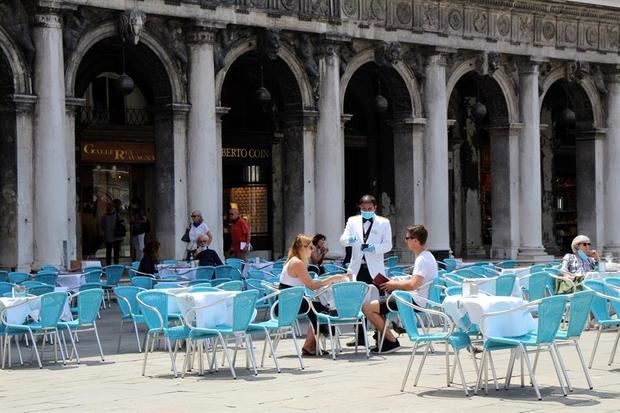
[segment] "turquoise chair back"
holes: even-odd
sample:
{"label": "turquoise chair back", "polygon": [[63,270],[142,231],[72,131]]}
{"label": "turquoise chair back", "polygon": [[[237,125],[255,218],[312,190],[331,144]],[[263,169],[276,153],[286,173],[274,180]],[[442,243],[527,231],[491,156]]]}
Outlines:
{"label": "turquoise chair back", "polygon": [[118,300],[118,304],[121,310],[123,316],[137,315],[140,314],[140,310],[136,296],[140,292],[145,290],[135,286],[119,286],[114,288],[114,292],[117,297],[121,297],[126,300],[120,299]]}
{"label": "turquoise chair back", "polygon": [[60,320],[67,298],[67,294],[64,292],[51,292],[41,296],[41,303],[39,315],[39,321],[42,328],[55,328]]}
{"label": "turquoise chair back", "polygon": [[255,290],[249,290],[247,291],[241,292],[236,295],[233,300],[233,317],[232,330],[236,332],[246,331],[248,326],[252,319],[254,312],[256,302],[258,298],[259,292]]}
{"label": "turquoise chair back", "polygon": [[[614,287],[620,287],[620,279],[616,278],[608,278],[603,281],[607,284],[606,287],[607,295],[618,298],[620,295],[619,291]],[[616,301],[611,301],[610,303],[616,314],[620,314],[620,303]]]}
{"label": "turquoise chair back", "polygon": [[391,256],[386,258],[385,257],[384,264],[386,267],[393,267],[397,265],[398,263],[399,257],[397,256]]}
{"label": "turquoise chair back", "polygon": [[20,284],[26,288],[32,288],[30,287],[49,285],[38,281],[33,281],[27,280]]}
{"label": "turquoise chair back", "polygon": [[225,261],[226,264],[234,267],[241,271],[243,269],[244,261],[244,260],[237,258],[227,258]]}
{"label": "turquoise chair back", "polygon": [[215,266],[215,278],[218,279],[223,278],[227,278],[233,280],[241,280],[241,272],[236,268],[230,265]]}
{"label": "turquoise chair back", "polygon": [[266,274],[259,270],[248,270],[248,278],[250,279],[261,280],[265,280],[266,278],[265,276]]}
{"label": "turquoise chair back", "polygon": [[114,287],[118,285],[124,273],[125,269],[124,265],[110,265],[103,268],[103,272],[105,273],[106,279],[105,285],[109,287]]}
{"label": "turquoise chair back", "polygon": [[216,287],[226,283],[232,281],[231,279],[227,278],[223,278],[221,279],[214,279],[211,281],[211,285]]}
{"label": "turquoise chair back", "polygon": [[457,267],[457,262],[455,259],[449,258],[445,258],[443,261],[446,271],[450,272],[454,271]]}
{"label": "turquoise chair back", "polygon": [[201,266],[196,268],[195,273],[196,277],[196,280],[210,280],[214,277],[215,271],[215,267],[211,266]]}
{"label": "turquoise chair back", "polygon": [[144,317],[146,323],[149,330],[155,329],[156,330],[168,327],[167,326],[168,314],[168,297],[165,292],[153,290],[154,291],[143,291],[137,294],[137,300],[139,304],[140,310]]}
{"label": "turquoise chair back", "polygon": [[2,296],[6,293],[12,293],[12,289],[14,285],[14,284],[7,282],[0,282],[0,296]]}
{"label": "turquoise chair back", "polygon": [[[591,306],[591,311],[598,322],[611,319],[608,303],[606,299],[596,296],[593,299]],[[597,280],[586,280],[582,283],[585,287],[597,293],[607,295],[608,289],[603,281]]]}
{"label": "turquoise chair back", "polygon": [[469,268],[464,268],[457,270],[452,271],[452,273],[457,275],[461,277],[472,279],[485,278],[487,278],[486,272],[478,267],[467,267]]}
{"label": "turquoise chair back", "polygon": [[273,263],[273,265],[271,271],[274,275],[279,275],[283,269],[284,263],[283,261],[277,261]]}
{"label": "turquoise chair back", "polygon": [[196,280],[189,281],[186,285],[189,287],[196,285],[206,286],[210,286],[212,285],[210,281],[200,279],[196,279]]}
{"label": "turquoise chair back", "polygon": [[242,291],[243,289],[243,281],[236,280],[232,280],[218,285],[217,287],[221,290],[230,291]]}
{"label": "turquoise chair back", "polygon": [[496,280],[496,296],[511,296],[513,291],[516,278],[516,274],[507,274],[499,276]]}
{"label": "turquoise chair back", "polygon": [[563,318],[565,307],[568,300],[564,294],[555,296],[544,298],[538,306],[538,315],[537,344],[547,344],[554,341]]}
{"label": "turquoise chair back", "polygon": [[462,287],[460,286],[451,286],[453,287],[449,287],[445,290],[446,296],[462,295]]}
{"label": "turquoise chair back", "polygon": [[130,266],[132,268],[136,270],[138,270],[140,265],[140,261],[133,261]]}
{"label": "turquoise chair back", "polygon": [[153,278],[145,276],[135,276],[131,278],[131,281],[134,286],[149,290],[153,288]]}
{"label": "turquoise chair back", "polygon": [[438,303],[442,303],[442,295],[444,287],[446,287],[444,280],[438,277],[436,277],[433,281],[429,289],[428,296],[428,300]]}
{"label": "turquoise chair back", "polygon": [[538,264],[531,266],[529,269],[530,274],[534,274],[534,273],[542,271],[546,268],[548,268],[548,265],[546,264]]}
{"label": "turquoise chair back", "polygon": [[77,311],[78,319],[80,324],[91,324],[96,320],[98,312],[102,304],[104,292],[103,289],[89,289],[78,293],[77,298]]}
{"label": "turquoise chair back", "polygon": [[201,284],[190,287],[187,292],[204,292],[223,291],[217,287],[213,287],[209,285],[204,285]]}
{"label": "turquoise chair back", "polygon": [[582,291],[573,294],[570,300],[570,310],[567,331],[567,337],[580,337],[588,320],[592,303],[597,294],[592,291]]}
{"label": "turquoise chair back", "polygon": [[31,295],[40,296],[44,294],[50,293],[55,291],[55,290],[54,286],[50,285],[41,285],[39,286],[35,286],[28,288],[27,289],[27,293]]}
{"label": "turquoise chair back", "polygon": [[8,271],[0,271],[0,282],[8,282]]}
{"label": "turquoise chair back", "polygon": [[498,267],[504,269],[511,269],[516,268],[516,264],[517,264],[515,260],[504,260],[506,261],[502,261],[497,264]]}
{"label": "turquoise chair back", "polygon": [[41,271],[48,271],[58,273],[59,271],[57,267],[54,265],[46,264],[41,267]]}
{"label": "turquoise chair back", "polygon": [[332,263],[325,263],[322,265],[325,272],[338,273],[344,273],[342,272],[347,270],[342,268],[342,267]]}
{"label": "turquoise chair back", "polygon": [[88,283],[100,283],[101,281],[101,277],[103,272],[101,268],[89,268],[85,270],[85,282]]}
{"label": "turquoise chair back", "polygon": [[[262,298],[268,295],[271,291],[269,290],[263,285],[261,280],[253,279],[246,279],[246,285],[248,290],[257,290],[259,293],[259,298]],[[256,302],[256,308],[269,308],[271,305],[270,300],[262,300]]]}
{"label": "turquoise chair back", "polygon": [[85,283],[79,287],[79,292],[93,289],[101,290],[102,289],[102,285],[99,283]]}
{"label": "turquoise chair back", "polygon": [[541,270],[541,271],[533,273],[528,277],[529,284],[527,289],[528,293],[528,301],[534,301],[539,300],[545,297],[548,290],[549,279],[554,279],[546,272]]}
{"label": "turquoise chair back", "polygon": [[292,326],[297,319],[305,291],[304,287],[293,287],[282,290],[278,296],[278,324],[279,328]]}
{"label": "turquoise chair back", "polygon": [[335,304],[337,309],[338,317],[343,318],[356,318],[359,314],[369,287],[366,283],[354,281],[337,283],[331,286]]}
{"label": "turquoise chair back", "polygon": [[173,259],[166,259],[168,260],[163,260],[162,264],[167,265],[175,265],[177,264],[177,260]]}
{"label": "turquoise chair back", "polygon": [[8,275],[9,282],[16,284],[21,284],[25,281],[29,280],[30,276],[28,273],[20,272],[9,272]]}
{"label": "turquoise chair back", "polygon": [[[400,318],[407,333],[410,338],[414,338],[419,337],[419,334],[417,320],[414,309],[404,304],[398,300],[396,300],[398,312]],[[404,291],[394,291],[392,294],[397,297],[408,303],[414,304],[412,296],[408,293]]]}
{"label": "turquoise chair back", "polygon": [[55,286],[57,278],[57,274],[56,272],[46,271],[39,271],[35,276],[34,280],[48,285]]}
{"label": "turquoise chair back", "polygon": [[155,286],[154,288],[157,289],[179,288],[183,287],[182,286],[181,284],[174,282],[158,282]]}

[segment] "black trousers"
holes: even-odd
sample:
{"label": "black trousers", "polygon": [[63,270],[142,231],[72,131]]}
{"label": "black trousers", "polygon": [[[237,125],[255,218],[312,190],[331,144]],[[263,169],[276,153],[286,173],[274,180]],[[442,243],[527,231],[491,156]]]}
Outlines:
{"label": "black trousers", "polygon": [[[366,264],[362,263],[358,272],[356,280],[360,282],[364,282],[372,286],[373,281]],[[358,329],[357,338],[358,345],[362,345],[364,342],[364,332],[360,325]],[[384,292],[380,291],[380,295]]]}
{"label": "black trousers", "polygon": [[114,264],[118,264],[119,262],[119,257],[121,241],[119,239],[118,241],[108,242],[105,243],[106,247],[106,265],[111,265],[112,261],[112,251],[113,249],[114,259]]}

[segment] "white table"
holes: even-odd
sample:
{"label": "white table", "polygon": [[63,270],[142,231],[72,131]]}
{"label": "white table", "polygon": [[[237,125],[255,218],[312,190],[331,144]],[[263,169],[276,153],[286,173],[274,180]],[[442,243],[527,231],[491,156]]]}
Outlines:
{"label": "white table", "polygon": [[163,267],[158,270],[158,274],[161,279],[164,280],[167,278],[177,279],[175,278],[182,277],[191,280],[196,280],[196,273],[195,268],[187,267]]}
{"label": "white table", "polygon": [[[38,319],[41,305],[41,296],[29,296],[27,297],[20,297],[14,298],[4,297],[0,297],[0,313],[7,307],[6,317],[9,324],[23,324],[29,315],[36,320]],[[70,309],[68,299],[65,303],[61,319],[64,321],[68,321],[72,319],[72,315]],[[67,287],[56,287],[54,291],[67,293]]]}
{"label": "white table", "polygon": [[[509,297],[487,296],[482,294],[472,297],[465,297],[458,295],[446,297],[443,303],[444,311],[448,314],[458,327],[465,329],[466,327],[463,319],[467,315],[472,323],[480,326],[483,314],[507,310],[522,306],[525,302],[523,299],[515,297]],[[485,336],[502,337],[514,337],[524,335],[531,331],[536,330],[537,325],[529,311],[521,312],[521,311],[485,319],[484,330],[480,329]]]}
{"label": "white table", "polygon": [[74,292],[78,291],[80,286],[85,284],[85,274],[81,273],[68,273],[64,274],[58,274],[56,282],[57,285],[68,289],[68,291]]}
{"label": "white table", "polygon": [[[478,287],[479,291],[487,293],[491,295],[496,295],[496,282],[499,277],[492,277],[488,278],[484,278],[468,279],[466,281],[475,283]],[[516,297],[522,298],[522,294],[521,285],[518,277],[516,277],[511,294],[511,296]]]}
{"label": "white table", "polygon": [[[178,306],[183,315],[192,308],[208,306],[208,307],[196,311],[196,326],[200,328],[213,328],[219,325],[232,325],[233,319],[233,298],[240,292],[236,291],[214,291],[210,292],[186,292],[178,293],[174,295]],[[257,314],[255,310],[254,316]]]}
{"label": "white table", "polygon": [[620,277],[620,272],[587,272],[585,276],[585,279],[602,279],[608,277]]}
{"label": "white table", "polygon": [[270,273],[273,269],[273,262],[263,262],[255,263],[257,262],[246,261],[243,267],[242,275],[244,278],[248,278],[248,272],[251,270],[256,270],[265,271]]}

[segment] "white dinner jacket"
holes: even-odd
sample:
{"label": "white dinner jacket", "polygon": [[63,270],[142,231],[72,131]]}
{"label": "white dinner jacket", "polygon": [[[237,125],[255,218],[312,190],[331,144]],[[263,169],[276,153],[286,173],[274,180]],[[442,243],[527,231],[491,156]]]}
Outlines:
{"label": "white dinner jacket", "polygon": [[[340,238],[340,242],[344,247],[351,246],[352,250],[351,260],[347,271],[357,277],[362,261],[362,257],[365,257],[369,272],[372,278],[380,273],[386,276],[384,262],[384,254],[392,250],[392,233],[389,219],[376,215],[374,217],[374,222],[367,240],[367,244],[373,244],[375,248],[375,252],[362,252],[361,247],[363,240],[363,227],[361,215],[355,215],[348,219],[343,233]],[[355,235],[356,239],[354,243],[349,244],[348,241],[351,235]]]}

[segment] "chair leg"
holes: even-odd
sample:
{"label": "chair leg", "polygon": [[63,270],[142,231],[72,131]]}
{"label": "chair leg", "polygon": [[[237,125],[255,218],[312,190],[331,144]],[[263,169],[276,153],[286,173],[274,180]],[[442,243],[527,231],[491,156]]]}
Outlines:
{"label": "chair leg", "polygon": [[558,360],[561,371],[563,374],[569,392],[573,391],[564,362],[562,357],[559,351],[559,349],[555,343],[550,344],[554,350],[557,360]]}
{"label": "chair leg", "polygon": [[506,390],[510,389],[509,388],[512,377],[516,357],[516,353],[515,349],[511,349],[511,352],[508,364],[505,381],[504,388]]}
{"label": "chair leg", "polygon": [[490,364],[492,375],[493,378],[496,391],[499,391],[499,388],[496,373],[494,364],[492,356],[492,352],[489,353],[489,357],[488,359]]}
{"label": "chair leg", "polygon": [[[72,346],[72,354],[73,354],[74,351],[76,355],[76,360],[78,364],[80,364],[80,360],[79,355],[77,350],[75,341],[73,337],[73,334],[70,329],[69,332],[69,336]],[[72,355],[69,357],[70,361],[72,359]]]}
{"label": "chair leg", "polygon": [[593,362],[595,355],[599,342],[600,336],[602,332],[602,326],[599,326],[598,334],[597,334],[589,363],[588,368],[592,368]]}
{"label": "chair leg", "polygon": [[529,374],[536,393],[538,400],[542,400],[542,397],[540,393],[533,369],[528,356],[527,351],[523,345],[520,345],[519,348],[521,352],[522,357],[527,367]]}
{"label": "chair leg", "polygon": [[[252,365],[254,372],[255,377],[258,373],[257,368],[256,357],[255,359],[254,348],[253,343],[251,335],[247,334],[245,334],[246,346],[246,350]],[[279,373],[279,367],[277,363],[277,360],[275,360],[275,353],[274,355],[274,359]]]}
{"label": "chair leg", "polygon": [[549,351],[555,371],[559,381],[562,392],[565,396],[567,396],[567,392],[565,387],[563,378],[564,380],[563,374],[559,366],[556,353],[555,352],[555,348],[551,345],[549,345]]}
{"label": "chair leg", "polygon": [[98,346],[102,362],[105,361],[101,343],[100,340],[99,334],[98,333],[98,329],[96,323],[97,322],[93,322],[94,330]]}
{"label": "chair leg", "polygon": [[133,321],[135,336],[136,334],[136,339],[139,352],[142,352],[142,348],[141,347],[139,334],[137,324],[134,319]]}
{"label": "chair leg", "polygon": [[[170,359],[171,359],[172,368],[175,379],[177,377],[177,373],[176,364],[175,358],[173,354],[171,342],[169,337],[166,337],[166,341],[168,349]],[[175,350],[176,348],[176,339],[175,341]]]}
{"label": "chair leg", "polygon": [[185,378],[186,373],[188,369],[188,365],[190,361],[190,352],[191,354],[190,348],[191,344],[189,339],[186,339],[186,349],[185,356],[182,368],[181,378]]}
{"label": "chair leg", "polygon": [[19,345],[19,340],[18,336],[15,336],[16,349],[17,349],[20,365],[23,366],[23,361],[20,344]]}
{"label": "chair leg", "polygon": [[426,346],[425,351],[424,353],[418,369],[414,383],[414,386],[417,386],[421,373],[423,367],[427,356],[430,349],[430,343],[427,343]]}
{"label": "chair leg", "polygon": [[406,371],[404,376],[403,379],[401,387],[401,392],[403,392],[410,373],[411,368],[414,360],[418,345],[418,344],[419,343],[415,342]]}
{"label": "chair leg", "polygon": [[[328,318],[328,326],[330,341],[331,345],[332,359],[335,360],[336,358],[336,347],[335,349],[334,339],[330,322]],[[356,343],[356,348],[357,346],[357,341]]]}
{"label": "chair leg", "polygon": [[366,327],[366,320],[367,319],[363,318],[362,323],[363,332],[365,349],[366,351],[366,357],[369,358],[370,356],[370,352],[368,343],[368,339]]}
{"label": "chair leg", "polygon": [[583,356],[578,340],[574,339],[576,340],[573,340],[580,362],[583,370],[590,390],[592,390],[593,386],[590,375]]}
{"label": "chair leg", "polygon": [[[265,333],[266,333],[265,339],[268,343],[270,347],[272,355],[276,368],[279,374],[281,370],[279,366],[276,354],[275,349],[274,347],[268,331],[266,329]],[[261,366],[262,368],[262,363]]]}
{"label": "chair leg", "polygon": [[122,318],[121,321],[119,329],[119,334],[117,346],[117,353],[120,353],[121,340],[122,334],[122,330],[124,322],[124,321]]}
{"label": "chair leg", "polygon": [[265,339],[263,343],[263,349],[261,359],[261,368],[264,367],[264,361],[266,352],[267,340],[268,335],[269,337],[269,333],[265,328]]}
{"label": "chair leg", "polygon": [[299,361],[301,370],[304,370],[305,368],[303,362],[303,358],[297,342],[296,336],[294,332],[293,330],[291,333],[291,338],[293,342]]}
{"label": "chair leg", "polygon": [[147,362],[147,358],[149,353],[149,345],[151,338],[149,334],[147,332],[145,347],[143,364],[142,375],[143,376],[145,375],[145,371]]}
{"label": "chair leg", "polygon": [[485,368],[488,351],[484,348],[482,355],[480,368],[477,375],[476,384],[474,391],[474,394],[478,395],[478,391],[481,387],[482,385],[482,378],[483,372]]}
{"label": "chair leg", "polygon": [[55,344],[55,348],[57,345],[60,349],[61,356],[63,363],[63,365],[66,365],[66,360],[63,348],[60,342],[60,337],[58,329],[56,327],[55,332],[55,337],[56,335]]}
{"label": "chair leg", "polygon": [[459,350],[454,349],[455,357],[455,363],[458,367],[459,372],[464,392],[467,398],[469,396],[469,392],[465,378],[462,366],[459,355]]}
{"label": "chair leg", "polygon": [[228,362],[231,373],[234,379],[238,378],[236,376],[234,365],[235,364],[231,363],[231,362],[226,343],[222,335],[220,333],[219,337],[223,348],[224,355]]}
{"label": "chair leg", "polygon": [[616,351],[618,346],[618,344],[620,337],[620,329],[619,327],[616,337],[612,350],[610,354],[609,363],[608,361],[608,366],[611,366],[614,360]]}
{"label": "chair leg", "polygon": [[450,387],[450,364],[449,355],[450,357],[449,348],[449,343],[446,339],[445,344],[445,351],[446,371],[446,376],[447,384],[446,382],[447,387]]}

